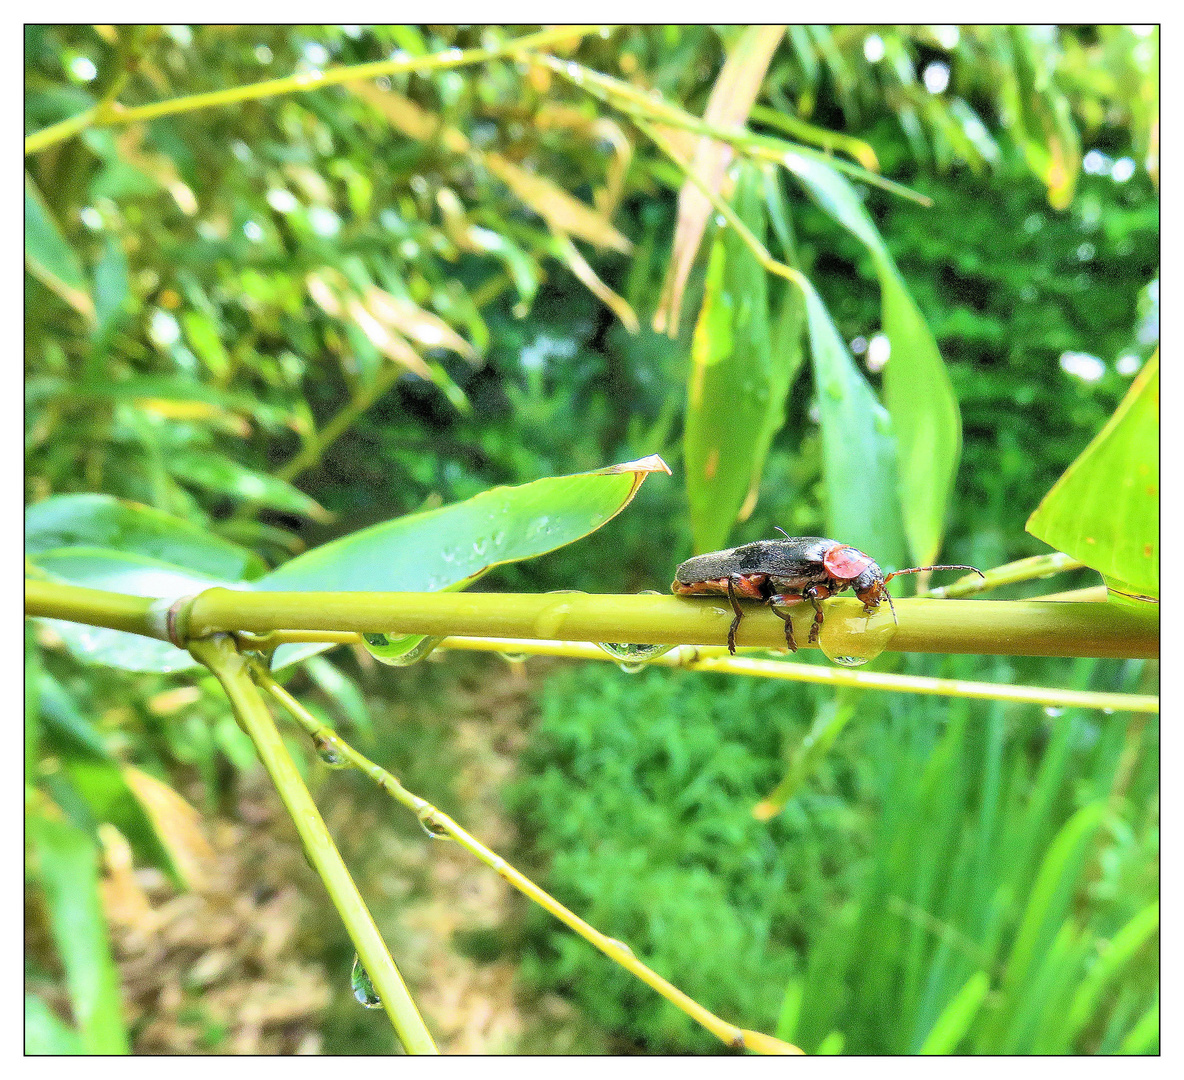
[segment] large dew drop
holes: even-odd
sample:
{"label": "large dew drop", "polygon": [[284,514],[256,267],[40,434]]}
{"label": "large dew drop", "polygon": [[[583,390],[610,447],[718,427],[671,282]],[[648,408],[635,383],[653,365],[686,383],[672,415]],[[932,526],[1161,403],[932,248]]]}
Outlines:
{"label": "large dew drop", "polygon": [[454,839],[437,817],[438,812],[430,806],[424,806],[416,814],[424,831],[431,839],[448,840]]}
{"label": "large dew drop", "polygon": [[676,646],[667,644],[650,644],[628,643],[598,642],[598,647],[618,661],[618,665],[625,673],[636,673],[642,670],[648,662],[672,650]]}
{"label": "large dew drop", "polygon": [[362,635],[363,645],[376,659],[385,664],[398,667],[411,665],[424,659],[432,652],[443,639],[442,637],[423,637],[419,635],[390,635],[382,633],[368,633]]}
{"label": "large dew drop", "polygon": [[379,1009],[383,1007],[381,1000],[373,985],[367,972],[361,962],[359,956],[355,954],[351,975],[351,989],[357,1001],[366,1008]]}
{"label": "large dew drop", "polygon": [[819,648],[833,663],[847,667],[863,666],[883,652],[893,637],[896,627],[887,603],[883,603],[875,613],[869,616],[854,602],[826,604],[824,610],[825,620],[819,636]]}
{"label": "large dew drop", "polygon": [[321,735],[317,735],[312,738],[319,759],[329,768],[349,768],[349,762],[336,746],[334,739]]}

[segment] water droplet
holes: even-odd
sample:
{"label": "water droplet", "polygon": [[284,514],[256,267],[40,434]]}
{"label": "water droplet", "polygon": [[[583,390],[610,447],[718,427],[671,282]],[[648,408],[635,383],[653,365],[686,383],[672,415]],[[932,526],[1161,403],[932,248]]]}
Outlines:
{"label": "water droplet", "polygon": [[439,819],[439,812],[431,806],[426,806],[417,811],[417,816],[426,834],[433,839],[446,840],[453,839],[446,828]]}
{"label": "water droplet", "polygon": [[675,645],[601,642],[597,646],[618,661],[618,665],[623,672],[630,674],[640,672],[648,662],[670,651]]}
{"label": "water droplet", "polygon": [[845,600],[837,602],[823,602],[824,622],[820,632],[818,644],[822,652],[835,664],[846,667],[859,667],[874,659],[884,651],[895,633],[896,626],[887,603],[883,602],[872,615],[866,614],[858,603]]}
{"label": "water droplet", "polygon": [[1050,706],[1043,709],[1045,715],[1051,718],[1055,718],[1061,716],[1065,712],[1063,708]]}
{"label": "water droplet", "polygon": [[618,939],[608,938],[607,940],[612,944],[616,946],[630,956],[635,956],[634,952],[629,945]]}
{"label": "water droplet", "polygon": [[1104,708],[1102,711],[1104,715],[1114,715],[1115,710],[1111,708]]}
{"label": "water droplet", "polygon": [[506,652],[504,651],[497,654],[509,663],[513,664],[524,663],[528,658],[529,654],[525,653]]}
{"label": "water droplet", "polygon": [[337,747],[335,738],[319,734],[313,737],[314,745],[318,756],[325,765],[331,768],[347,768],[350,763]]}
{"label": "water droplet", "polygon": [[361,962],[360,957],[355,954],[351,975],[351,989],[357,1001],[366,1008],[379,1009],[383,1007],[381,1000],[374,987],[367,972]]}
{"label": "water droplet", "polygon": [[536,616],[533,626],[536,638],[552,638],[556,637],[566,615],[571,612],[571,603],[558,602],[552,604],[545,608]]}
{"label": "water droplet", "polygon": [[368,633],[362,635],[364,646],[378,661],[391,666],[408,666],[426,658],[444,638],[441,637],[425,637],[418,635],[400,635],[394,636],[381,633]]}

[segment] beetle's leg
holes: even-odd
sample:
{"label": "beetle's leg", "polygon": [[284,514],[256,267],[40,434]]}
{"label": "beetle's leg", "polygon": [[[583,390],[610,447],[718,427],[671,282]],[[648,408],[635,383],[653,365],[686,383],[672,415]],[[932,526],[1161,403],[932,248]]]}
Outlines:
{"label": "beetle's leg", "polygon": [[808,639],[809,643],[818,643],[820,631],[824,620],[823,611],[819,599],[820,595],[824,597],[829,595],[829,590],[824,588],[820,589],[812,586],[804,590],[804,595],[811,603],[815,611],[815,617],[809,633]]}
{"label": "beetle's leg", "polygon": [[733,578],[729,576],[727,584],[728,596],[735,616],[730,626],[728,634],[728,647],[730,655],[735,655],[736,650],[735,637],[742,618],[742,612],[735,595]]}
{"label": "beetle's leg", "polygon": [[774,594],[768,598],[767,602],[777,616],[783,620],[787,646],[790,652],[796,652],[798,648],[794,635],[792,622],[789,614],[779,609],[783,607],[787,607],[801,602],[802,597],[797,595],[781,594]]}

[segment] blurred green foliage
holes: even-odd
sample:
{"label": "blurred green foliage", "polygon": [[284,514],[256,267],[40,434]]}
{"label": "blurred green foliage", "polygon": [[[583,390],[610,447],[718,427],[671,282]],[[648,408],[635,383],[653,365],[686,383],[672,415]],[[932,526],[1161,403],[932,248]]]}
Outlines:
{"label": "blurred green foliage", "polygon": [[[341,85],[85,131],[26,158],[26,492],[31,505],[60,494],[98,493],[136,500],[244,548],[253,575],[331,537],[488,489],[661,453],[679,475],[691,334],[706,267],[693,271],[678,339],[648,329],[669,260],[681,174],[618,113],[540,69],[504,57],[477,66],[385,78],[376,89],[406,103],[396,115]],[[652,672],[628,679],[609,665],[552,677],[515,793],[527,865],[577,911],[728,1018],[799,1040],[806,1049],[1145,1052],[1156,1047],[1157,968],[1136,922],[1157,894],[1157,732],[1118,717],[1042,716],[1035,711],[867,698],[780,817],[759,825],[750,807],[776,784],[806,731],[836,705],[820,691]],[[985,566],[1043,551],[1022,529],[1028,514],[1111,414],[1158,338],[1158,32],[1122,27],[793,27],[772,58],[752,129],[844,148],[933,199],[929,208],[859,183],[855,187],[941,349],[961,410],[964,442],[941,556]],[[224,808],[254,753],[206,679],[183,707],[165,703],[177,680],[81,667],[44,636],[29,653],[28,783],[63,811],[31,864],[30,886],[53,926],[53,888],[68,862],[92,860],[96,810],[118,806],[139,858],[168,867],[132,802],[80,782],[76,760],[128,761],[166,781],[197,780],[209,814]],[[26,26],[26,133],[68,119],[108,97],[128,107],[333,66],[503,43],[533,27],[115,27]],[[611,591],[663,588],[692,541],[682,486],[656,477],[598,537],[493,573],[491,588]],[[622,1050],[714,1049],[696,1028],[579,941],[553,932],[536,911],[518,958],[528,983],[568,994]],[[624,27],[554,50],[701,115],[737,27]],[[875,389],[882,314],[876,266],[866,248],[788,181],[795,256]],[[829,512],[815,384],[797,378],[764,466],[755,506],[729,540],[822,532]],[[1040,865],[1075,812],[1110,798],[1081,864],[1068,865],[1031,932],[1052,961],[1006,980]],[[1133,669],[1055,661],[996,662],[991,679],[1132,689]],[[79,1034],[44,1004],[60,974],[39,949],[30,964],[29,1048],[77,1049]],[[348,659],[311,669],[318,707],[364,732],[369,720]],[[602,218],[601,244],[572,230],[595,287],[555,228],[560,190]],[[913,660],[916,671],[982,677],[972,661]],[[102,935],[90,926],[91,969],[108,978]],[[1130,943],[1128,958],[1105,967],[1106,941]],[[101,1037],[116,1045],[118,1024],[99,1010]],[[871,496],[850,476],[851,507]],[[541,194],[521,174],[556,185]]]}
{"label": "blurred green foliage", "polygon": [[[743,1025],[772,1031],[814,1053],[837,1032],[847,1053],[917,1054],[958,989],[979,969],[997,990],[946,1052],[1060,1053],[1101,1051],[1107,1022],[1130,1028],[1117,1014],[1123,994],[1150,1006],[1159,978],[1155,928],[1142,909],[1155,898],[1157,737],[1154,726],[1068,712],[1043,716],[1038,708],[866,694],[854,698],[856,722],[835,752],[816,761],[804,787],[780,815],[762,824],[751,808],[778,781],[783,762],[831,706],[829,694],[807,687],[670,672],[611,677],[591,668],[551,676],[541,701],[541,717],[509,798],[556,895],[707,1006]],[[618,1034],[617,1049],[667,1054],[711,1051],[712,1038],[539,913],[532,912],[521,970],[535,984],[570,994],[601,1028]],[[1142,663],[1075,662],[1068,683],[1136,686]],[[1145,928],[1106,979],[1093,958],[1134,919]],[[964,678],[979,667],[971,658],[951,658],[941,674]],[[1094,824],[1075,845],[1065,841],[1083,808]],[[1078,991],[1092,964],[1100,986],[1093,996]],[[992,680],[1015,678],[1009,664],[996,660]]]}

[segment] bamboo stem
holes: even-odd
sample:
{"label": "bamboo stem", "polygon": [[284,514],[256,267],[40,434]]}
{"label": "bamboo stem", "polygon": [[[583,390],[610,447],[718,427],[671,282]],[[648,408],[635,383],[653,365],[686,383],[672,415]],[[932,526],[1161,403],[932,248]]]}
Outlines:
{"label": "bamboo stem", "polygon": [[325,885],[404,1049],[410,1054],[434,1054],[439,1052],[395,965],[378,930],[280,736],[249,673],[248,661],[237,652],[230,637],[219,636],[191,643],[190,652],[214,674],[228,695],[236,717],[250,736],[299,833],[310,861]]}
{"label": "bamboo stem", "polygon": [[[619,642],[724,645],[732,615],[724,598],[639,595],[445,593],[265,592],[213,588],[186,602],[180,621],[191,639],[221,632],[320,631]],[[911,598],[895,602],[899,621],[885,644],[890,651],[1088,657],[1154,658],[1158,657],[1158,611],[1144,612],[1113,604],[1032,601],[942,600]],[[164,618],[168,602],[30,579],[26,581],[26,614],[65,619],[169,640]],[[841,653],[847,644],[858,654],[865,624],[862,605],[852,600],[832,597],[824,605],[833,652]],[[748,604],[736,638],[739,646],[784,649],[782,620],[763,605]],[[805,648],[813,612],[792,610],[797,641]]]}
{"label": "bamboo stem", "polygon": [[[626,641],[644,644],[725,645],[732,614],[725,598],[640,595],[445,593],[291,593],[245,592],[215,588],[194,597],[189,609],[189,632],[193,637],[223,631],[328,630],[376,633],[591,641]],[[899,621],[887,642],[888,651],[1012,655],[1144,658],[1158,657],[1158,624],[1155,612],[1147,614],[1111,604],[907,598],[895,602]],[[841,653],[847,643],[858,654],[866,622],[861,603],[833,597],[824,606],[833,652]],[[738,645],[782,650],[786,646],[782,620],[764,605],[747,604],[737,636]],[[812,611],[791,610],[798,644],[806,648]]]}

